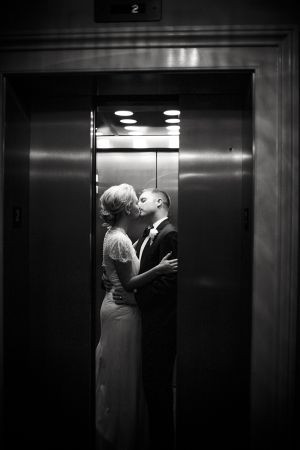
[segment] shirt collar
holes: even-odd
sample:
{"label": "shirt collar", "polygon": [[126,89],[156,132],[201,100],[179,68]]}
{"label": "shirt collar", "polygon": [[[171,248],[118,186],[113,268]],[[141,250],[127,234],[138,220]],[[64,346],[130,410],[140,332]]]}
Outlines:
{"label": "shirt collar", "polygon": [[157,228],[160,224],[161,223],[169,217],[167,216],[164,217],[153,223],[153,228]]}

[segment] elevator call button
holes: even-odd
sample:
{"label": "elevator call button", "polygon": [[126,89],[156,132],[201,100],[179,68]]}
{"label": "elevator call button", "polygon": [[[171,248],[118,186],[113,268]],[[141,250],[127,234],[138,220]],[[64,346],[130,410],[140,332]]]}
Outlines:
{"label": "elevator call button", "polygon": [[95,0],[95,22],[127,22],[159,21],[161,18],[161,0],[107,0],[103,2],[102,0]]}

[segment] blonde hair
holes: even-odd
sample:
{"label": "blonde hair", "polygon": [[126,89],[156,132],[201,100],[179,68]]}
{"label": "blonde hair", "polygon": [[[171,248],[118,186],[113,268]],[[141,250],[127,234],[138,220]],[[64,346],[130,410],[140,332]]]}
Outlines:
{"label": "blonde hair", "polygon": [[118,218],[122,212],[124,212],[126,207],[130,207],[133,202],[136,195],[134,188],[131,185],[124,183],[112,186],[103,192],[100,198],[100,215],[104,222],[103,226],[113,226]]}

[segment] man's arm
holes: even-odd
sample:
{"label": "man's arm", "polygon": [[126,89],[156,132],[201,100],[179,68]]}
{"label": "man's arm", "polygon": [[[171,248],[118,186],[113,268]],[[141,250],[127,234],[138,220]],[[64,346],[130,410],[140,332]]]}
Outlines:
{"label": "man's arm", "polygon": [[101,285],[101,288],[107,292],[109,292],[111,290],[112,286],[112,284],[107,276],[104,266],[102,269]]}

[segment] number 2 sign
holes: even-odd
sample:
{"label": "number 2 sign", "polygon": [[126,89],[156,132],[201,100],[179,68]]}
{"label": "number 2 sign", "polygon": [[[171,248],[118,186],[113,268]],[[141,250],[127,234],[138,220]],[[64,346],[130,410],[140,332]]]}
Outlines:
{"label": "number 2 sign", "polygon": [[161,18],[161,4],[162,0],[107,0],[104,2],[101,0],[94,0],[95,10],[95,22],[122,22],[141,21],[139,22],[148,21],[159,21]]}

